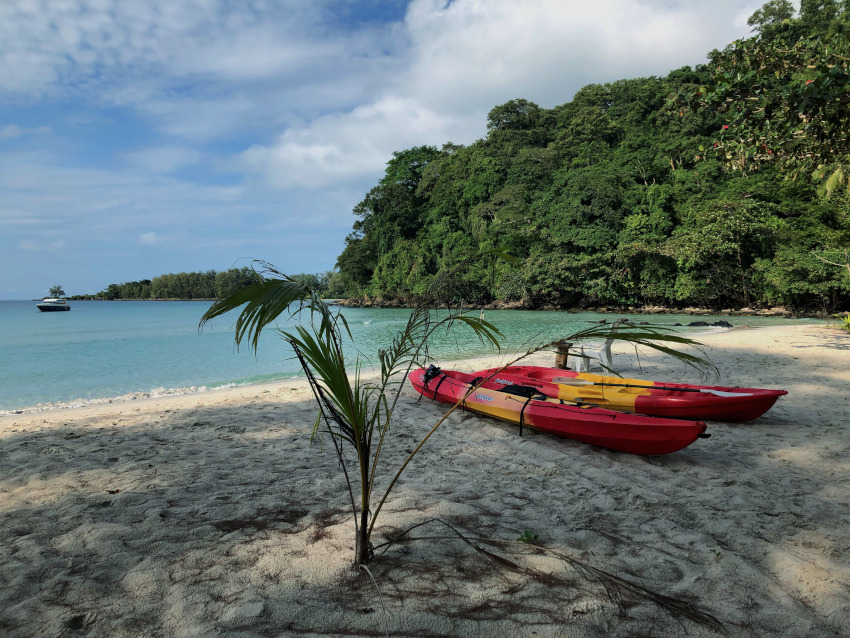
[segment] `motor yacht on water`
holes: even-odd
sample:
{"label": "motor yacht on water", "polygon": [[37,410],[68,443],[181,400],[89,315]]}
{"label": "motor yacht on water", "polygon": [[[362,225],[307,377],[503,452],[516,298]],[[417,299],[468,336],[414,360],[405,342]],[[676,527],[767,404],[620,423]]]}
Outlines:
{"label": "motor yacht on water", "polygon": [[70,307],[67,303],[65,299],[51,298],[46,298],[37,303],[38,310],[46,312],[53,311],[69,311]]}

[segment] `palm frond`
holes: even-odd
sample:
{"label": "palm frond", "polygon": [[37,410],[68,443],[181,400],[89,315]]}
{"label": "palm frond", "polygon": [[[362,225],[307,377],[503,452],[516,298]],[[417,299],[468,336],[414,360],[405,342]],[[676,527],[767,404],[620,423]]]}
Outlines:
{"label": "palm frond", "polygon": [[349,378],[341,348],[333,338],[333,333],[329,331],[319,335],[301,326],[296,326],[295,332],[283,332],[286,339],[299,353],[314,374],[314,380],[321,388],[323,398],[332,404],[334,414],[341,418],[344,423],[352,429],[355,437],[360,437],[368,420],[368,404],[359,380],[359,365],[357,365],[354,382]]}
{"label": "palm frond", "polygon": [[[495,325],[479,317],[475,317],[471,315],[458,314],[448,319],[450,323],[461,323],[471,328],[482,343],[490,343],[498,350],[501,346],[500,338],[504,336]],[[452,327],[449,324],[448,328]]]}
{"label": "palm frond", "polygon": [[214,302],[201,319],[200,326],[202,327],[212,319],[245,305],[245,307],[237,318],[235,339],[238,346],[247,337],[250,341],[252,349],[256,352],[258,348],[260,335],[263,329],[278,318],[282,314],[288,311],[294,302],[303,303],[304,299],[309,297],[309,290],[299,283],[292,281],[272,279],[263,279],[256,282],[234,294],[224,299]]}
{"label": "palm frond", "polygon": [[348,325],[341,316],[335,316],[330,308],[312,288],[293,279],[266,262],[259,261],[262,270],[254,270],[257,280],[248,286],[223,299],[215,301],[202,317],[199,324],[200,329],[211,320],[243,306],[246,306],[237,317],[235,329],[235,339],[238,347],[247,338],[250,342],[252,350],[257,351],[262,330],[286,312],[290,318],[305,310],[319,314],[318,331],[320,335],[335,328],[340,320],[349,336]]}
{"label": "palm frond", "polygon": [[[699,341],[682,335],[673,328],[666,326],[636,326],[630,325],[622,326],[600,325],[581,330],[559,340],[574,341],[597,339],[610,339],[627,342],[637,347],[642,346],[655,350],[670,356],[679,361],[694,368],[704,377],[719,375],[716,366],[705,355],[704,345]],[[672,347],[672,345],[691,347],[695,348],[701,355],[697,355]]]}
{"label": "palm frond", "polygon": [[[836,190],[845,188],[850,189],[850,171],[846,171],[843,165],[839,164],[828,167],[820,166],[814,173],[814,178],[823,180],[817,191],[819,195],[828,197],[832,195]],[[827,171],[833,168],[835,169],[827,178]]]}
{"label": "palm frond", "polygon": [[[236,321],[235,340],[238,345],[247,340],[256,353],[262,331],[280,317],[299,318],[303,311],[309,312],[309,321],[279,332],[292,348],[306,375],[319,407],[319,415],[313,427],[313,437],[324,422],[333,442],[344,473],[351,497],[357,538],[356,561],[363,563],[369,560],[368,552],[364,553],[381,506],[406,465],[407,460],[389,485],[377,508],[373,510],[370,505],[379,457],[405,379],[427,348],[428,340],[439,327],[459,324],[469,326],[481,341],[499,347],[500,331],[485,319],[465,315],[459,310],[451,311],[441,320],[433,315],[431,310],[441,305],[440,299],[454,300],[456,296],[454,275],[465,268],[470,260],[464,260],[452,270],[439,273],[410,316],[404,329],[393,340],[389,347],[379,351],[380,379],[378,383],[362,381],[360,358],[355,358],[353,375],[347,368],[343,339],[352,337],[349,327],[341,313],[333,311],[313,289],[296,281],[267,262],[258,261],[257,281],[227,298],[214,302],[201,319],[200,328],[214,318],[241,308]],[[360,504],[358,513],[344,455],[340,446],[343,441],[355,448],[360,478]],[[487,251],[491,258],[511,259],[504,250]],[[373,437],[378,436],[377,448],[372,452]]]}

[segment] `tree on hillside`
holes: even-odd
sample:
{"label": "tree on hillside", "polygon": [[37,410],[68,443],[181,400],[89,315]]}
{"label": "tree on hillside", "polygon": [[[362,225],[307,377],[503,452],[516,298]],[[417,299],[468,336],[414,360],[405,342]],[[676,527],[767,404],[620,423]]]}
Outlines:
{"label": "tree on hillside", "polygon": [[61,285],[56,285],[49,288],[49,293],[50,297],[61,297],[65,295],[65,291],[63,289]]}
{"label": "tree on hillside", "polygon": [[728,165],[745,172],[755,170],[767,165],[777,166],[792,178],[809,175],[821,181],[822,193],[829,194],[838,187],[850,189],[850,73],[850,40],[846,37],[832,37],[850,21],[850,11],[843,9],[833,0],[803,0],[799,18],[792,20],[788,14],[789,4],[783,0],[771,0],[748,21],[762,36],[734,42],[723,51],[712,53],[711,83],[684,97],[683,102],[691,107],[716,111],[724,116],[726,122],[720,131],[714,148]]}
{"label": "tree on hillside", "polygon": [[750,306],[752,302],[753,278],[757,274],[752,267],[757,259],[770,257],[773,253],[776,236],[783,226],[774,212],[775,205],[751,200],[737,201],[720,201],[697,207],[688,214],[681,227],[677,229],[665,247],[668,254],[679,262],[679,272],[676,282],[676,292],[682,299],[698,299],[706,306],[720,302],[724,305]]}
{"label": "tree on hillside", "polygon": [[760,9],[755,12],[748,20],[747,24],[763,38],[769,39],[773,37],[793,18],[795,11],[794,7],[789,0],[770,0]]}
{"label": "tree on hillside", "polygon": [[487,127],[488,131],[499,130],[528,130],[535,126],[540,117],[541,109],[537,104],[524,99],[515,99],[493,108],[488,115]]}
{"label": "tree on hillside", "polygon": [[[793,18],[793,8],[787,0],[771,0],[749,18],[748,22],[760,36],[734,42],[722,52],[713,52],[711,69],[712,83],[683,99],[691,107],[712,110],[723,115],[726,121],[713,148],[728,165],[743,172],[757,170],[765,166],[775,166],[791,179],[811,178],[820,184],[819,193],[827,198],[838,190],[850,193],[850,36],[850,2],[839,3],[835,0],[802,0],[799,17]],[[838,245],[823,244],[818,260],[850,269],[844,247],[845,263],[838,263],[829,258],[841,250]]]}

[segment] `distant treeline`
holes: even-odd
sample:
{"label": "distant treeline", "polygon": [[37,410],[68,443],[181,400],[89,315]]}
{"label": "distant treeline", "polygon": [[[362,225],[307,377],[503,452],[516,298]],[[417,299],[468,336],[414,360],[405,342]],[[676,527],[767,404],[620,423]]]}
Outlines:
{"label": "distant treeline", "polygon": [[[115,300],[136,300],[145,299],[160,300],[175,299],[188,300],[225,298],[257,280],[257,275],[251,267],[242,267],[219,272],[212,270],[163,274],[152,279],[110,284],[104,290],[92,295],[77,295],[70,299]],[[326,296],[330,289],[329,283],[334,273],[323,273],[319,274],[297,274],[294,278],[310,285]]]}

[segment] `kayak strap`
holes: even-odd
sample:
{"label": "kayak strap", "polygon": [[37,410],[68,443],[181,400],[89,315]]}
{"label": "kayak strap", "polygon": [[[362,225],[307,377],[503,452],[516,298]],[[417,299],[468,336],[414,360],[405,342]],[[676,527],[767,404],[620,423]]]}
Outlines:
{"label": "kayak strap", "polygon": [[426,370],[423,378],[426,385],[434,378],[440,374],[442,370],[437,366],[431,363]]}
{"label": "kayak strap", "polygon": [[520,412],[519,425],[519,435],[521,438],[524,424],[524,412],[526,408],[530,402],[534,397],[528,397],[525,402]]}
{"label": "kayak strap", "polygon": [[[424,383],[423,390],[427,388],[433,378],[439,377],[440,378],[435,389],[434,389],[432,398],[436,399],[437,393],[440,386],[447,377],[447,375],[438,367],[432,364],[427,369],[423,378]],[[424,390],[420,395],[419,400],[424,396]]]}
{"label": "kayak strap", "polygon": [[462,401],[461,400],[461,405],[466,409],[466,396],[467,398],[477,386],[479,384],[484,381],[484,377],[480,376],[474,378],[468,382],[470,389],[464,397]]}
{"label": "kayak strap", "polygon": [[441,385],[445,380],[445,379],[449,376],[444,373],[442,373],[441,371],[439,380],[433,392],[433,396],[432,398],[436,399],[438,391]]}

